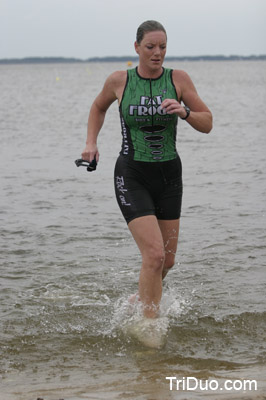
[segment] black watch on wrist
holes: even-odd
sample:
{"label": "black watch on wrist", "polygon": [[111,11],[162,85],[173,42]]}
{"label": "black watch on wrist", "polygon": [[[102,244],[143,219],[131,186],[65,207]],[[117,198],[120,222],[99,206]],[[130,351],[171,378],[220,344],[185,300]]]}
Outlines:
{"label": "black watch on wrist", "polygon": [[190,113],[190,108],[188,106],[184,106],[184,108],[186,112],[187,113],[185,117],[183,118],[179,117],[183,120],[185,120],[189,117]]}

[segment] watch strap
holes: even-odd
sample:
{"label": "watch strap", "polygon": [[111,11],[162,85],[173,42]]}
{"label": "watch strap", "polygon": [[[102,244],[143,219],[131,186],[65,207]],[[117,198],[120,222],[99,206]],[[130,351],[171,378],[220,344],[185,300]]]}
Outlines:
{"label": "watch strap", "polygon": [[180,117],[182,120],[185,120],[189,117],[190,113],[190,108],[188,106],[184,106],[184,108],[187,114],[186,115],[184,118]]}

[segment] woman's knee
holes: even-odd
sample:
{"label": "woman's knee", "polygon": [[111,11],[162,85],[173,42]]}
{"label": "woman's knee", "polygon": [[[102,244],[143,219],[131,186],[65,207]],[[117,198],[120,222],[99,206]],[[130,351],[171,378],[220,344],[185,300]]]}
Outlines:
{"label": "woman's knee", "polygon": [[146,251],[143,255],[143,267],[149,269],[150,269],[154,272],[156,272],[160,273],[162,270],[164,265],[165,259],[165,253],[163,248],[152,248],[152,247]]}

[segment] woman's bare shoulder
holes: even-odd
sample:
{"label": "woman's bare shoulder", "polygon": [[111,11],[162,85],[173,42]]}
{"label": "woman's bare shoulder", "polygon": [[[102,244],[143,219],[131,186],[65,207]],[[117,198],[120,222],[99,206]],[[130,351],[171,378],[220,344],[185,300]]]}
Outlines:
{"label": "woman's bare shoulder", "polygon": [[190,78],[188,73],[186,71],[182,70],[176,70],[178,69],[174,70],[173,71],[173,79],[177,81],[191,81],[191,78]]}
{"label": "woman's bare shoulder", "polygon": [[108,83],[116,87],[118,87],[121,85],[125,84],[127,77],[127,71],[116,71],[109,75],[106,81],[106,83]]}
{"label": "woman's bare shoulder", "polygon": [[104,93],[112,93],[112,94],[119,102],[120,103],[124,89],[127,79],[127,71],[115,71],[108,77],[105,83],[103,90]]}
{"label": "woman's bare shoulder", "polygon": [[183,98],[186,92],[195,93],[196,93],[196,89],[192,80],[187,72],[183,70],[174,70],[173,73],[173,81],[180,99],[184,99]]}

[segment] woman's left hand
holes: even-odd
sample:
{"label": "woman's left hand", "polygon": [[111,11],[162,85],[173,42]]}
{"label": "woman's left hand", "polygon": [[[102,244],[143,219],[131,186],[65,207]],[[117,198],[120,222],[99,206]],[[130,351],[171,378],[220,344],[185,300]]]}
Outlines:
{"label": "woman's left hand", "polygon": [[161,108],[166,110],[167,114],[177,114],[179,117],[184,118],[186,117],[187,113],[184,107],[175,99],[166,99],[162,102],[161,107]]}

